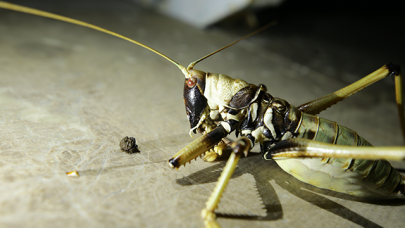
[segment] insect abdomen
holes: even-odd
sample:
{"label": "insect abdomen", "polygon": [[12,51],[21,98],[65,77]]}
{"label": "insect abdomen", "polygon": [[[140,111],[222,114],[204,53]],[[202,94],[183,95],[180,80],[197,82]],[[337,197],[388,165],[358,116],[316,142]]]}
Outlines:
{"label": "insect abdomen", "polygon": [[[395,192],[404,181],[402,175],[395,170],[388,161],[382,160],[375,161],[369,160],[333,158],[299,158],[297,159],[288,159],[276,160],[280,167],[301,181],[311,184],[318,187],[353,195],[365,197],[392,198],[404,197],[404,195]],[[373,146],[367,141],[361,137],[354,131],[348,128],[339,125],[335,122],[304,113],[302,113],[300,124],[296,130],[297,138],[304,138],[322,142],[341,145],[362,146]]]}

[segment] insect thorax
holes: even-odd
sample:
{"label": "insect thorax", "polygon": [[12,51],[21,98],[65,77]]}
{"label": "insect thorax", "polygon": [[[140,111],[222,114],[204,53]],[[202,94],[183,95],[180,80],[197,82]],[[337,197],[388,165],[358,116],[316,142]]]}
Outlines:
{"label": "insect thorax", "polygon": [[296,108],[283,99],[275,98],[266,92],[266,87],[263,85],[256,86],[239,79],[233,79],[225,75],[207,73],[205,86],[204,97],[208,100],[206,109],[202,113],[199,126],[199,130],[204,133],[213,129],[219,124],[223,126],[228,133],[235,131],[236,136],[242,135],[247,137],[251,140],[252,146],[256,143],[260,143],[263,149],[267,149],[273,144],[277,142],[294,136],[292,132],[296,130],[300,120],[301,112]]}

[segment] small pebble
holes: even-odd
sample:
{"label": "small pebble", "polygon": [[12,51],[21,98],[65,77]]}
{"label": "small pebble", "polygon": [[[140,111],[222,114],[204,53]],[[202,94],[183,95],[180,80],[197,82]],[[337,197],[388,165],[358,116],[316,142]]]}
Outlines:
{"label": "small pebble", "polygon": [[136,152],[140,152],[136,143],[136,139],[134,137],[130,137],[126,136],[120,142],[120,146],[121,150],[126,151],[126,152],[131,154]]}

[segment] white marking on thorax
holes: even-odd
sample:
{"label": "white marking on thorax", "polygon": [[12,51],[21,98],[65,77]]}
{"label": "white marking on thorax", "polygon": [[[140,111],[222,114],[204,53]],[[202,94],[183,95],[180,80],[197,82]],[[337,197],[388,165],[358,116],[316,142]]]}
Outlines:
{"label": "white marking on thorax", "polygon": [[221,121],[220,123],[229,134],[231,131],[231,127],[229,123],[224,121]]}
{"label": "white marking on thorax", "polygon": [[277,134],[276,134],[274,126],[272,122],[273,116],[273,111],[271,107],[269,107],[269,109],[268,107],[264,116],[264,122],[265,126],[269,129],[271,133],[273,138],[275,139],[277,138]]}
{"label": "white marking on thorax", "polygon": [[223,120],[228,120],[226,119],[227,115],[227,112],[224,112],[225,106],[221,105],[218,105],[218,109],[219,113],[221,116]]}
{"label": "white marking on thorax", "polygon": [[210,112],[210,118],[215,121],[215,120],[219,120],[219,110],[218,110],[219,108],[217,104],[212,102],[209,100],[208,99],[208,104]]}
{"label": "white marking on thorax", "polygon": [[252,122],[253,122],[255,121],[257,117],[258,105],[257,103],[253,103],[253,105],[252,103],[250,107],[250,111],[252,118]]}
{"label": "white marking on thorax", "polygon": [[293,135],[290,131],[286,131],[288,132],[284,132],[286,133],[282,136],[281,141],[289,139],[293,137]]}
{"label": "white marking on thorax", "polygon": [[241,133],[243,135],[247,135],[251,133],[252,131],[249,129],[244,129],[246,130],[242,130]]}
{"label": "white marking on thorax", "polygon": [[263,126],[261,126],[257,128],[251,133],[254,138],[255,138],[255,142],[262,142],[263,140],[262,134],[263,130]]}

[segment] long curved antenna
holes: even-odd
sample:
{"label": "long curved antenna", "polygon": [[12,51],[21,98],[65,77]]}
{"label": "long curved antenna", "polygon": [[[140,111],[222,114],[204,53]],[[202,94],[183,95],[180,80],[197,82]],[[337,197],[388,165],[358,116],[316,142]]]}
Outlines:
{"label": "long curved antenna", "polygon": [[268,24],[257,30],[239,39],[221,48],[203,57],[195,61],[190,63],[187,68],[187,71],[192,70],[197,63],[219,52],[237,43],[242,40],[254,35],[268,28],[277,24],[277,21],[273,21]]}
{"label": "long curved antenna", "polygon": [[26,13],[53,19],[62,21],[82,26],[86,27],[106,33],[111,35],[128,41],[138,45],[151,51],[159,55],[172,63],[178,67],[183,73],[183,74],[187,75],[187,69],[181,65],[167,56],[158,51],[143,44],[139,42],[119,34],[102,28],[91,24],[70,18],[47,12],[31,8],[9,3],[0,0],[0,8]]}

